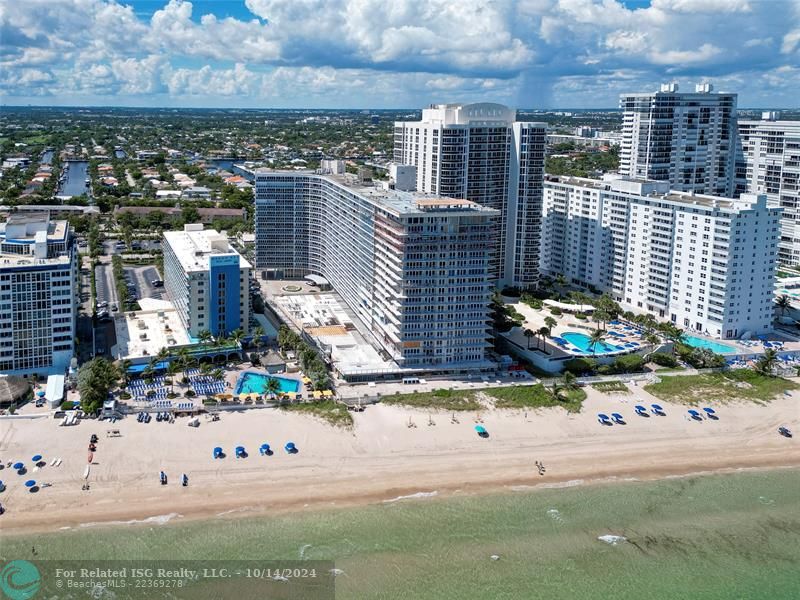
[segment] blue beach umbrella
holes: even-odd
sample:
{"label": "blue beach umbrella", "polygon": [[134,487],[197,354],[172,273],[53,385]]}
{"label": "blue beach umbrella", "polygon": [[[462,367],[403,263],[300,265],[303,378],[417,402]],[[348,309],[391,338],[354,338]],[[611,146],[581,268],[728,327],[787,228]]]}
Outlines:
{"label": "blue beach umbrella", "polygon": [[18,462],[14,464],[13,467],[15,470],[19,470],[23,468],[24,466],[24,464],[22,462]]}
{"label": "blue beach umbrella", "polygon": [[709,407],[702,408],[707,414],[712,415],[716,414],[715,410],[714,409]]}
{"label": "blue beach umbrella", "polygon": [[45,391],[38,391],[36,395],[39,397],[41,397],[45,396]]}
{"label": "blue beach umbrella", "polygon": [[35,486],[36,485],[36,481],[34,480],[28,480],[25,482],[25,486],[29,488],[31,488]]}
{"label": "blue beach umbrella", "polygon": [[37,454],[32,457],[32,462],[36,463],[42,460],[42,455]]}

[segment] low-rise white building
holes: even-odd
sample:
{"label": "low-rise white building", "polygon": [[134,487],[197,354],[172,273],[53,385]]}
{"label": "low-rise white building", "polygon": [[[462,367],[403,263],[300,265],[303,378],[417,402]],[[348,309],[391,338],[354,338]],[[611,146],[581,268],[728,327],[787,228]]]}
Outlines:
{"label": "low-rise white building", "polygon": [[170,300],[174,305],[183,324],[191,337],[197,338],[204,329],[216,336],[229,334],[237,328],[247,333],[250,313],[249,279],[251,266],[249,262],[237,253],[229,243],[227,237],[212,229],[205,230],[202,224],[185,225],[183,231],[165,232],[163,245],[164,265],[164,286]]}
{"label": "low-rise white building", "polygon": [[773,290],[781,208],[768,206],[765,195],[744,194],[738,199],[725,198],[670,191],[669,183],[628,179],[595,180],[569,177],[547,177],[544,188],[544,221],[542,245],[542,271],[551,275],[562,274],[572,283],[610,293],[624,308],[672,321],[679,327],[720,338],[736,338],[768,332],[773,328]]}
{"label": "low-rise white building", "polygon": [[74,354],[75,325],[77,314],[77,293],[78,255],[68,221],[51,221],[47,212],[12,214],[0,227],[0,373],[23,375],[36,375],[64,374]]}

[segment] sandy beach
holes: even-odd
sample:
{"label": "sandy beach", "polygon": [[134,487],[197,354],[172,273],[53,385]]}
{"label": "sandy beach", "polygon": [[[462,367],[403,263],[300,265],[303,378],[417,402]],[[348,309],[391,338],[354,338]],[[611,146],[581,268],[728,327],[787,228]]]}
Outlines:
{"label": "sandy beach", "polygon": [[[645,480],[705,472],[800,466],[800,442],[777,435],[776,428],[784,424],[796,430],[800,416],[799,393],[777,399],[768,404],[738,403],[715,405],[720,420],[690,421],[684,407],[659,401],[635,386],[630,394],[604,394],[590,388],[582,413],[572,415],[560,408],[535,411],[487,410],[479,414],[491,437],[482,440],[474,431],[476,413],[457,413],[458,424],[451,421],[452,414],[377,405],[355,414],[353,430],[337,429],[308,416],[271,409],[257,409],[225,414],[216,423],[202,419],[199,428],[188,427],[186,418],[169,423],[140,424],[132,417],[114,424],[89,420],[72,427],[60,427],[54,418],[2,420],[0,461],[24,461],[30,471],[22,477],[7,467],[0,474],[7,487],[0,498],[7,511],[0,519],[0,532],[10,534],[144,521],[150,523],[213,517],[250,516],[392,501],[406,497],[443,496],[587,484],[594,482],[635,479]],[[83,491],[89,436],[94,433],[100,438],[89,476],[90,491]],[[666,409],[666,416],[636,417],[634,404],[658,402]],[[599,426],[596,412],[620,412],[628,418],[628,425]],[[51,485],[31,494],[23,485],[28,478]],[[30,458],[41,453],[48,465],[34,472]],[[258,447],[266,441],[273,447],[274,456],[259,456]],[[235,445],[246,446],[249,458],[233,458]],[[291,439],[300,451],[290,456],[282,448]],[[222,446],[228,457],[214,461],[213,447]],[[161,469],[169,475],[169,485],[160,486],[158,476]],[[106,438],[107,429],[119,429],[122,437]],[[540,476],[534,461],[543,462],[547,471]],[[182,473],[189,475],[189,487],[179,485]],[[49,464],[58,456],[64,461],[57,468]]]}

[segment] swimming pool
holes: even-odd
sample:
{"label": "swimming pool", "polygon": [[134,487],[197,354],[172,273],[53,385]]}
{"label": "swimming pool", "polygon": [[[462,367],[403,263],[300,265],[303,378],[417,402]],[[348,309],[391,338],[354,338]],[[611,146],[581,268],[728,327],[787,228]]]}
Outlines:
{"label": "swimming pool", "polygon": [[242,393],[249,394],[247,393],[265,394],[266,385],[267,379],[276,379],[280,385],[280,392],[286,393],[293,392],[298,392],[300,388],[300,383],[295,380],[267,374],[250,371],[246,371],[240,375],[237,381],[234,392],[237,395]]}
{"label": "swimming pool", "polygon": [[566,340],[583,352],[598,354],[603,354],[622,351],[628,349],[614,345],[604,341],[598,343],[593,347],[591,346],[590,337],[584,333],[576,332],[566,332],[559,336]]}
{"label": "swimming pool", "polygon": [[683,342],[690,346],[698,348],[706,348],[711,350],[714,352],[719,354],[735,352],[736,348],[723,344],[697,337],[683,335]]}

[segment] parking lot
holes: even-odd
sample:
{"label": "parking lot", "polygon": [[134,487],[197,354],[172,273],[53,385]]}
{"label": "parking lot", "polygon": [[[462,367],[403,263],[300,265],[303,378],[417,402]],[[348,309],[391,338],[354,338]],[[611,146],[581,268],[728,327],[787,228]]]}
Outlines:
{"label": "parking lot", "polygon": [[155,286],[151,282],[162,279],[156,267],[152,266],[132,267],[125,267],[124,271],[131,299],[132,300],[138,300],[142,298],[147,298],[164,299],[164,288]]}
{"label": "parking lot", "polygon": [[106,263],[100,263],[95,268],[95,277],[97,297],[96,298],[96,305],[98,314],[110,310],[110,307],[118,304],[118,299],[114,281],[112,268],[110,264]]}

